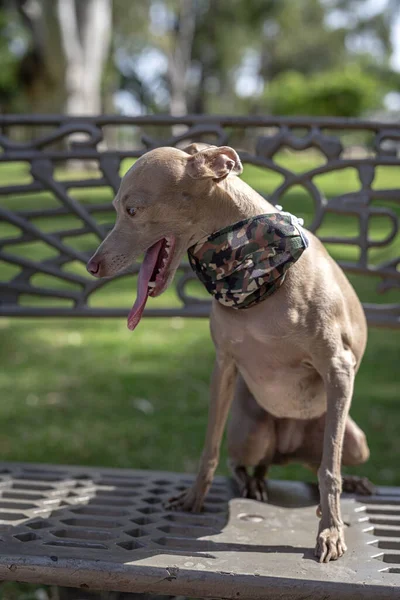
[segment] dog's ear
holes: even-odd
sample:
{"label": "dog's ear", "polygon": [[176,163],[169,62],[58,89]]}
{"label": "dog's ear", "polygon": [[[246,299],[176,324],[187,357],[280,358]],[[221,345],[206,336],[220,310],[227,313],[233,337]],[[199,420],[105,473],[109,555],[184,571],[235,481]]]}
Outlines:
{"label": "dog's ear", "polygon": [[200,142],[196,142],[198,143],[193,143],[182,149],[182,150],[188,154],[193,155],[199,152],[209,148],[216,148],[217,146]]}
{"label": "dog's ear", "polygon": [[190,177],[197,179],[212,179],[219,182],[230,174],[234,174],[238,175],[242,173],[243,169],[242,164],[238,155],[235,150],[227,146],[220,147],[211,147],[192,155],[187,162],[187,171]]}

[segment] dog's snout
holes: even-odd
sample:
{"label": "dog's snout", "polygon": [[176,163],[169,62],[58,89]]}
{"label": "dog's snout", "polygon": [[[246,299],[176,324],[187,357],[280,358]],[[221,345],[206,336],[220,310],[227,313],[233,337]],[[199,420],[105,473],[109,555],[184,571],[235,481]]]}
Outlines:
{"label": "dog's snout", "polygon": [[87,270],[90,274],[94,276],[98,276],[100,271],[100,261],[96,260],[92,258],[93,259],[90,259],[86,266]]}

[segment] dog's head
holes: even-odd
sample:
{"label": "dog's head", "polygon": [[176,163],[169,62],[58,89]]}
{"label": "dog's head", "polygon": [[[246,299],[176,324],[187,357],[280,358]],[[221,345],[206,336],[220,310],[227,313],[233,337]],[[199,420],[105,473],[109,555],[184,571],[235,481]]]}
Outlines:
{"label": "dog's head", "polygon": [[145,253],[139,277],[138,301],[141,309],[136,324],[140,319],[148,295],[159,296],[170,284],[184,254],[191,245],[210,231],[205,230],[205,200],[212,198],[218,186],[229,174],[241,174],[242,166],[236,151],[229,147],[218,147],[193,144],[184,150],[166,147],[153,150],[142,156],[125,175],[113,203],[117,214],[115,226],[87,264],[88,271],[96,277],[112,276],[125,269],[141,255]]}

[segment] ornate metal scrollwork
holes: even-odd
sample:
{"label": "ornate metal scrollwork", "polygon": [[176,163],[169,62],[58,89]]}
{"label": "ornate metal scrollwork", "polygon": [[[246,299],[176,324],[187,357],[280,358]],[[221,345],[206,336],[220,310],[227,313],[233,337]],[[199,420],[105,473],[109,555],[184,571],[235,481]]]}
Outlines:
{"label": "ornate metal scrollwork", "polygon": [[[107,282],[94,280],[85,275],[82,269],[72,267],[86,262],[91,250],[80,249],[76,241],[90,233],[94,245],[104,238],[113,220],[113,210],[110,202],[82,202],[70,191],[76,188],[117,189],[120,181],[120,167],[124,159],[135,159],[150,149],[163,145],[181,147],[194,141],[207,141],[217,145],[235,144],[239,138],[245,147],[240,153],[244,164],[252,164],[280,176],[281,181],[269,193],[269,201],[281,204],[283,196],[295,186],[302,187],[313,200],[313,217],[307,225],[326,244],[353,246],[358,254],[353,261],[338,261],[348,273],[378,279],[377,291],[381,293],[397,291],[400,286],[399,258],[395,251],[399,227],[400,181],[393,187],[377,186],[376,169],[384,166],[400,173],[400,125],[333,119],[191,116],[180,118],[155,116],[143,117],[120,117],[106,116],[82,118],[23,116],[0,117],[0,169],[21,162],[29,165],[31,180],[11,183],[0,177],[0,291],[0,315],[41,316],[126,316],[128,308],[91,306],[91,300]],[[210,301],[187,292],[187,287],[194,277],[186,263],[181,265],[175,284],[179,306],[150,309],[145,314],[153,316],[207,316]],[[329,174],[339,175],[348,168],[355,170],[359,184],[357,189],[328,198],[322,192],[317,178]],[[378,326],[400,327],[400,305],[366,302],[364,306],[369,323]],[[286,148],[298,153],[313,150],[322,156],[323,161],[300,172],[282,164],[279,157]],[[352,237],[323,235],[324,219],[330,214],[340,215],[343,225],[349,217],[358,222],[358,233]],[[94,161],[98,166],[99,176],[95,178],[83,174],[79,181],[71,171],[66,171],[62,179],[56,175],[56,168],[61,161]],[[111,150],[104,144],[106,128],[122,126],[130,131],[132,147]],[[38,242],[51,251],[51,255],[31,254],[21,250],[32,242]],[[386,234],[378,239],[371,232],[371,225],[378,218],[387,220]],[[366,140],[365,148],[351,149],[350,134]],[[68,301],[68,305],[43,305],[42,298]],[[138,271],[137,263],[129,272],[115,278],[130,277]],[[54,200],[51,205],[40,203],[43,193]],[[64,226],[62,220],[72,216],[75,226]],[[47,276],[46,283],[37,284],[36,274]],[[17,134],[23,128],[27,138],[19,142]],[[377,258],[370,255],[378,249],[388,249]],[[110,212],[109,224],[98,217]],[[29,203],[20,199],[31,198]],[[29,303],[21,301],[29,297]]]}

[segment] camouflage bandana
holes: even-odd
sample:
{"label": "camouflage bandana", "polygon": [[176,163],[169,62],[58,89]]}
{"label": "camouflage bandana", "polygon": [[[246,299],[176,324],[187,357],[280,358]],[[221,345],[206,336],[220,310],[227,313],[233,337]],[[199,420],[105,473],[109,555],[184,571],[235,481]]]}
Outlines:
{"label": "camouflage bandana", "polygon": [[302,221],[289,213],[281,212],[261,215],[238,222],[224,228],[199,241],[188,250],[189,263],[210,294],[224,306],[240,309],[252,307],[274,293],[284,282],[286,272],[300,257],[309,243],[302,226]]}

